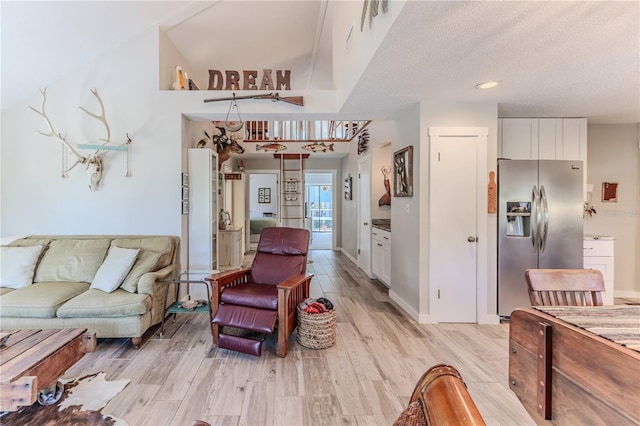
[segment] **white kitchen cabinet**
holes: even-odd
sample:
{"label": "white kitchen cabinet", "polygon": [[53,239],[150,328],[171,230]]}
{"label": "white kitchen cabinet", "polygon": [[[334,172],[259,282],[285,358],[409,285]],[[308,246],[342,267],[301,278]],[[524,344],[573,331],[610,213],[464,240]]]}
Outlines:
{"label": "white kitchen cabinet", "polygon": [[538,153],[538,119],[522,118],[514,118],[512,119],[500,119],[502,122],[499,144],[499,151],[498,156],[503,158],[528,160],[533,159],[537,159]]}
{"label": "white kitchen cabinet", "polygon": [[[188,269],[189,274],[200,273],[207,275],[218,268],[218,198],[218,167],[217,154],[209,148],[189,149],[188,154]],[[194,289],[190,296],[197,299],[206,299],[206,289]]]}
{"label": "white kitchen cabinet", "polygon": [[545,160],[550,160],[563,159],[563,119],[557,118],[538,119],[538,159]]}
{"label": "white kitchen cabinet", "polygon": [[372,229],[372,257],[371,272],[382,282],[389,287],[391,286],[391,232],[374,227]]}
{"label": "white kitchen cabinet", "polygon": [[583,174],[584,197],[586,201],[587,165],[587,118],[503,118],[498,120],[498,157],[516,160],[581,160],[583,164]]}
{"label": "white kitchen cabinet", "polygon": [[603,275],[605,283],[605,291],[603,303],[606,305],[610,305],[614,304],[614,241],[613,237],[593,236],[585,236],[583,247],[584,257],[584,269],[595,269],[601,271]]}
{"label": "white kitchen cabinet", "polygon": [[586,118],[505,118],[499,119],[498,132],[498,157],[517,160],[540,159],[575,160],[582,160],[586,165],[587,155],[587,123]]}
{"label": "white kitchen cabinet", "polygon": [[242,245],[242,233],[243,227],[239,226],[240,227],[233,227],[223,230],[219,230],[219,265],[220,269],[228,269],[237,268],[241,266],[243,260]]}
{"label": "white kitchen cabinet", "polygon": [[587,194],[586,188],[587,178],[587,122],[586,118],[566,118],[562,120],[563,144],[563,155],[562,159],[571,160],[582,160],[583,162],[584,201],[586,200]]}

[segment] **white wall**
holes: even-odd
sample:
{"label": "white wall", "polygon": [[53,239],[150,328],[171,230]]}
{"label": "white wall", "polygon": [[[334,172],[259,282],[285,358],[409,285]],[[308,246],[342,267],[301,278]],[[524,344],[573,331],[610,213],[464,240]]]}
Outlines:
{"label": "white wall", "polygon": [[[277,203],[278,197],[277,174],[249,174],[249,218],[263,218],[263,213],[267,212],[277,214]],[[258,194],[260,188],[268,188],[270,191],[271,198],[271,203],[259,203]]]}
{"label": "white wall", "polygon": [[[370,137],[368,150],[358,156],[356,143],[351,144],[349,156],[343,158],[341,166],[342,177],[339,181],[344,185],[344,180],[350,173],[353,179],[352,188],[352,200],[346,200],[341,196],[342,203],[341,214],[342,221],[341,234],[342,242],[341,247],[343,252],[352,259],[357,259],[358,237],[357,208],[358,192],[358,160],[365,155],[372,155],[372,167],[371,218],[391,218],[391,210],[388,206],[384,207],[378,207],[377,200],[384,190],[384,185],[379,166],[376,170],[376,162],[383,162],[387,155],[391,156],[392,146],[388,145],[384,147],[389,141],[398,140],[399,135],[397,127],[398,123],[394,120],[376,120],[367,127]],[[392,196],[392,205],[394,200]]]}
{"label": "white wall", "polygon": [[[335,1],[329,2],[327,13],[331,14],[333,37],[333,80],[337,88],[340,88],[339,99],[339,105],[342,105],[353,89],[391,27],[405,5],[405,0],[386,1],[388,9],[386,13],[380,12],[377,17],[371,19],[369,12],[363,29],[361,30],[360,18],[362,14],[363,1]],[[346,41],[351,31],[349,47]]]}
{"label": "white wall", "polygon": [[[638,125],[634,124],[589,124],[588,129],[588,183],[594,184],[593,203],[597,213],[590,218],[585,219],[585,233],[615,236],[614,294],[619,297],[640,297],[640,278],[638,267],[640,256],[639,235],[640,207],[640,155]],[[602,190],[602,182],[618,182],[618,203],[605,203],[601,202]]]}
{"label": "white wall", "polygon": [[2,113],[2,198],[1,232],[5,235],[27,233],[80,234],[109,233],[162,234],[181,235],[181,218],[179,204],[181,161],[181,125],[180,114],[173,111],[171,106],[161,100],[157,90],[158,30],[150,30],[96,61],[78,69],[73,75],[50,85],[47,91],[47,111],[58,132],[65,133],[71,143],[91,143],[105,135],[95,121],[77,108],[81,105],[96,113],[100,109],[89,90],[96,86],[104,102],[113,142],[123,143],[127,132],[131,138],[131,177],[125,177],[126,153],[110,152],[104,156],[105,169],[101,190],[89,192],[83,166],[78,166],[69,172],[69,179],[60,179],[61,143],[51,138],[40,135],[35,130],[47,130],[44,120],[29,109],[30,105],[40,107],[40,95],[34,95],[21,104]]}
{"label": "white wall", "polygon": [[[420,239],[419,256],[414,262],[420,265],[418,280],[420,284],[419,301],[419,321],[429,322],[428,242],[429,238],[428,227],[429,172],[428,127],[463,127],[468,126],[488,128],[487,149],[487,164],[488,172],[497,170],[497,103],[460,104],[441,102],[422,102],[420,106],[420,149],[417,154],[414,147],[414,165],[418,157],[419,183],[421,187],[415,188],[416,175],[414,173],[414,194],[420,194],[419,240]],[[497,215],[484,212],[478,212],[486,221],[487,242],[479,242],[478,287],[477,298],[486,309],[478,309],[478,323],[498,323],[497,305]],[[396,216],[403,217],[392,207],[392,224]],[[403,299],[409,304],[415,299]],[[394,271],[392,267],[392,280]],[[418,295],[412,295],[418,299]]]}

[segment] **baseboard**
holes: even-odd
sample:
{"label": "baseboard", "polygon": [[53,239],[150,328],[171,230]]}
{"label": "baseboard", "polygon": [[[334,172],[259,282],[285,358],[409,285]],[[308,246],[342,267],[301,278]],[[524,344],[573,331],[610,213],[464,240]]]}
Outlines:
{"label": "baseboard", "polygon": [[410,318],[421,324],[428,323],[432,323],[428,314],[420,314],[395,293],[393,290],[389,290],[389,297],[395,306],[399,309]]}
{"label": "baseboard", "polygon": [[357,259],[354,258],[347,252],[342,248],[340,248],[340,252],[343,254],[357,266],[358,266],[358,264]]}
{"label": "baseboard", "polygon": [[614,293],[614,297],[625,298],[640,298],[640,291],[623,291],[615,290]]}
{"label": "baseboard", "polygon": [[486,314],[488,315],[484,315],[479,318],[478,319],[478,324],[499,324],[500,322],[500,316],[496,315],[492,315]]}

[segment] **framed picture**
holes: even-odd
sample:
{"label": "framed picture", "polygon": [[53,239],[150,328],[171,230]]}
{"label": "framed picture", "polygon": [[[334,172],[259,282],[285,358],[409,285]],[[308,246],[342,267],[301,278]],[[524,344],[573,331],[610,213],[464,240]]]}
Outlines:
{"label": "framed picture", "polygon": [[409,146],[398,151],[394,152],[394,163],[393,167],[394,171],[394,197],[413,197],[413,146]]}
{"label": "framed picture", "polygon": [[618,183],[608,182],[602,182],[602,202],[617,202]]}
{"label": "framed picture", "polygon": [[182,203],[182,214],[188,214],[189,210],[189,204],[188,200],[183,200]]}
{"label": "framed picture", "polygon": [[265,190],[268,188],[258,188],[258,196],[264,196],[265,194]]}
{"label": "framed picture", "polygon": [[182,200],[187,200],[189,197],[189,190],[188,186],[182,186]]}
{"label": "framed picture", "polygon": [[263,195],[259,195],[258,198],[258,202],[261,203],[265,203],[265,196]]}
{"label": "framed picture", "polygon": [[189,178],[187,173],[182,173],[182,186],[188,186],[189,182]]}

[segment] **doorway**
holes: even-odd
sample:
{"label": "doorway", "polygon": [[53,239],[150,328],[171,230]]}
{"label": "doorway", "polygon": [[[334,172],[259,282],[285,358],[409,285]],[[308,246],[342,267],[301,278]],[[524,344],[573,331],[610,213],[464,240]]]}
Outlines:
{"label": "doorway", "polygon": [[279,215],[278,208],[278,173],[268,172],[256,172],[252,171],[248,176],[248,187],[246,205],[248,209],[246,217],[247,218],[246,231],[246,245],[251,251],[256,249],[260,234],[264,227],[273,226],[278,226],[278,219]]}
{"label": "doorway", "polygon": [[334,214],[334,197],[333,174],[312,172],[313,173],[305,173],[304,182],[305,180],[305,202],[304,206],[305,220],[305,226],[311,233],[311,240],[310,249],[332,249],[333,245],[333,237],[335,225]]}

